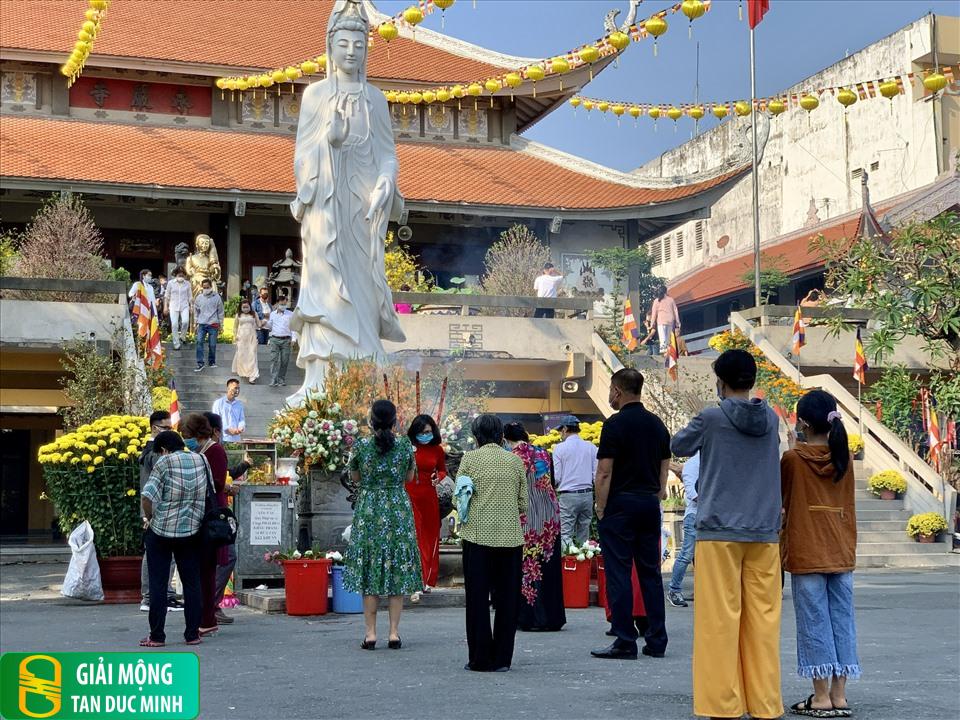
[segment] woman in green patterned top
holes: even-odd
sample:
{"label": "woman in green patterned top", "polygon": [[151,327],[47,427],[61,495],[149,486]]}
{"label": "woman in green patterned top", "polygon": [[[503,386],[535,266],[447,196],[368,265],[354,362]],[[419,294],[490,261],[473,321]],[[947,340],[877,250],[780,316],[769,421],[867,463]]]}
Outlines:
{"label": "woman in green patterned top", "polygon": [[389,648],[398,649],[402,646],[398,628],[403,603],[403,596],[422,589],[421,564],[412,511],[405,484],[414,478],[414,449],[406,437],[396,437],[393,432],[396,421],[396,407],[388,400],[377,400],[371,407],[368,421],[374,435],[357,441],[351,454],[349,465],[354,483],[359,486],[349,545],[346,552],[344,584],[348,589],[363,594],[364,616],[366,633],[361,648],[375,650],[378,596],[389,596]]}

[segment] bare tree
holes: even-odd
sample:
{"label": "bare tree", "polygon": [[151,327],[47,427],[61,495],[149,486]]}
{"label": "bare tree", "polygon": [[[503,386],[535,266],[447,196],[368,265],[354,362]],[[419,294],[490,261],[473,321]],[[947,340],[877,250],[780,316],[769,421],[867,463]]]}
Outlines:
{"label": "bare tree", "polygon": [[[534,292],[533,284],[543,267],[551,259],[549,250],[526,225],[516,224],[500,234],[500,239],[490,247],[485,256],[485,274],[482,279],[482,289],[484,293],[492,295],[517,296],[532,296]],[[532,311],[515,310],[509,313],[517,316],[532,315]]]}

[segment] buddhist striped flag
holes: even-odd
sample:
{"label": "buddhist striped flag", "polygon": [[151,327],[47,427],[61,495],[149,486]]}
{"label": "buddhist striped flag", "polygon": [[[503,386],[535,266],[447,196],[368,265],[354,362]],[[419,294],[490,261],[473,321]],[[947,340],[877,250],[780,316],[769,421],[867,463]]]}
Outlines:
{"label": "buddhist striped flag", "polygon": [[138,282],[132,310],[131,311],[137,321],[138,333],[139,337],[146,337],[150,329],[150,321],[154,314],[152,302],[146,288],[142,282]]}
{"label": "buddhist striped flag", "polygon": [[145,340],[145,361],[154,369],[158,369],[162,366],[163,356],[162,343],[158,319],[156,313],[153,313],[150,320],[150,324],[148,334]]}
{"label": "buddhist striped flag", "polygon": [[858,327],[856,332],[855,351],[855,356],[853,372],[853,377],[861,384],[866,384],[865,372],[869,369],[862,342],[860,328]]}
{"label": "buddhist striped flag", "polygon": [[928,457],[933,465],[934,469],[938,472],[940,471],[940,456],[943,445],[943,437],[941,433],[935,398],[930,394],[929,390],[923,389],[923,412],[928,439]]}
{"label": "buddhist striped flag", "polygon": [[679,344],[675,327],[671,331],[669,343],[666,355],[665,363],[668,374],[673,381],[678,381]]}
{"label": "buddhist striped flag", "polygon": [[178,429],[178,427],[181,417],[179,406],[177,390],[176,389],[175,382],[172,378],[170,382],[171,397],[169,409],[171,425],[174,430]]}
{"label": "buddhist striped flag", "polygon": [[792,354],[799,357],[801,348],[805,345],[805,336],[803,319],[800,305],[798,305],[795,314],[793,328],[793,341]]}
{"label": "buddhist striped flag", "polygon": [[624,305],[624,311],[622,332],[624,344],[627,349],[632,351],[637,348],[638,340],[638,332],[637,325],[632,310],[631,300],[627,298]]}

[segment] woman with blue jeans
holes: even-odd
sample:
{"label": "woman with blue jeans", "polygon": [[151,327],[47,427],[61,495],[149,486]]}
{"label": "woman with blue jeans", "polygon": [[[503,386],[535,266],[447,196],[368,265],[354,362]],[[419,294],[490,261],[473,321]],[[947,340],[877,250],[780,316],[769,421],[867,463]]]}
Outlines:
{"label": "woman with blue jeans", "polygon": [[688,565],[693,561],[696,538],[697,492],[697,482],[699,478],[700,456],[699,450],[684,463],[680,472],[683,484],[686,506],[683,522],[683,536],[681,549],[674,562],[671,579],[668,591],[668,601],[675,607],[688,607],[688,603],[682,593],[682,584]]}
{"label": "woman with blue jeans", "polygon": [[846,679],[860,677],[861,670],[857,653],[853,595],[853,572],[856,560],[856,524],[853,468],[847,443],[847,437],[835,399],[824,391],[814,390],[802,397],[797,405],[798,423],[805,433],[806,443],[797,443],[781,460],[781,480],[784,509],[784,525],[781,537],[781,553],[784,567],[790,574],[797,629],[798,675],[812,680],[814,694],[790,707],[792,713],[813,717],[850,717],[852,713],[845,694]]}

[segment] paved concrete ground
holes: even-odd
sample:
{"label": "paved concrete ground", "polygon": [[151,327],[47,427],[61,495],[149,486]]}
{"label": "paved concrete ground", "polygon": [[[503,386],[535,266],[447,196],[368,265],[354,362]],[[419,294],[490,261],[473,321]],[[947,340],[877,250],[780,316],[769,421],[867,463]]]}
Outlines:
{"label": "paved concrete ground", "polygon": [[[503,674],[473,674],[461,670],[466,658],[462,609],[414,609],[403,615],[404,649],[361,652],[362,619],[358,616],[327,616],[310,620],[235,609],[236,622],[198,648],[202,675],[202,718],[458,718],[646,718],[668,720],[692,717],[690,665],[692,609],[668,608],[669,649],[666,659],[623,662],[591,660],[587,650],[604,644],[605,625],[599,608],[568,612],[568,625],[562,633],[519,634],[513,671]],[[960,614],[960,577],[956,569],[920,571],[864,571],[858,574],[856,595],[863,679],[849,686],[849,697],[858,717],[873,720],[949,720],[960,717],[958,618]],[[146,617],[133,606],[79,605],[43,588],[62,579],[62,567],[21,565],[0,567],[0,651],[52,650],[101,651],[132,650],[146,631]],[[808,695],[807,684],[796,676],[793,611],[788,588],[784,604],[782,655],[784,699],[789,704]],[[182,615],[168,615],[168,650],[181,651]]]}

